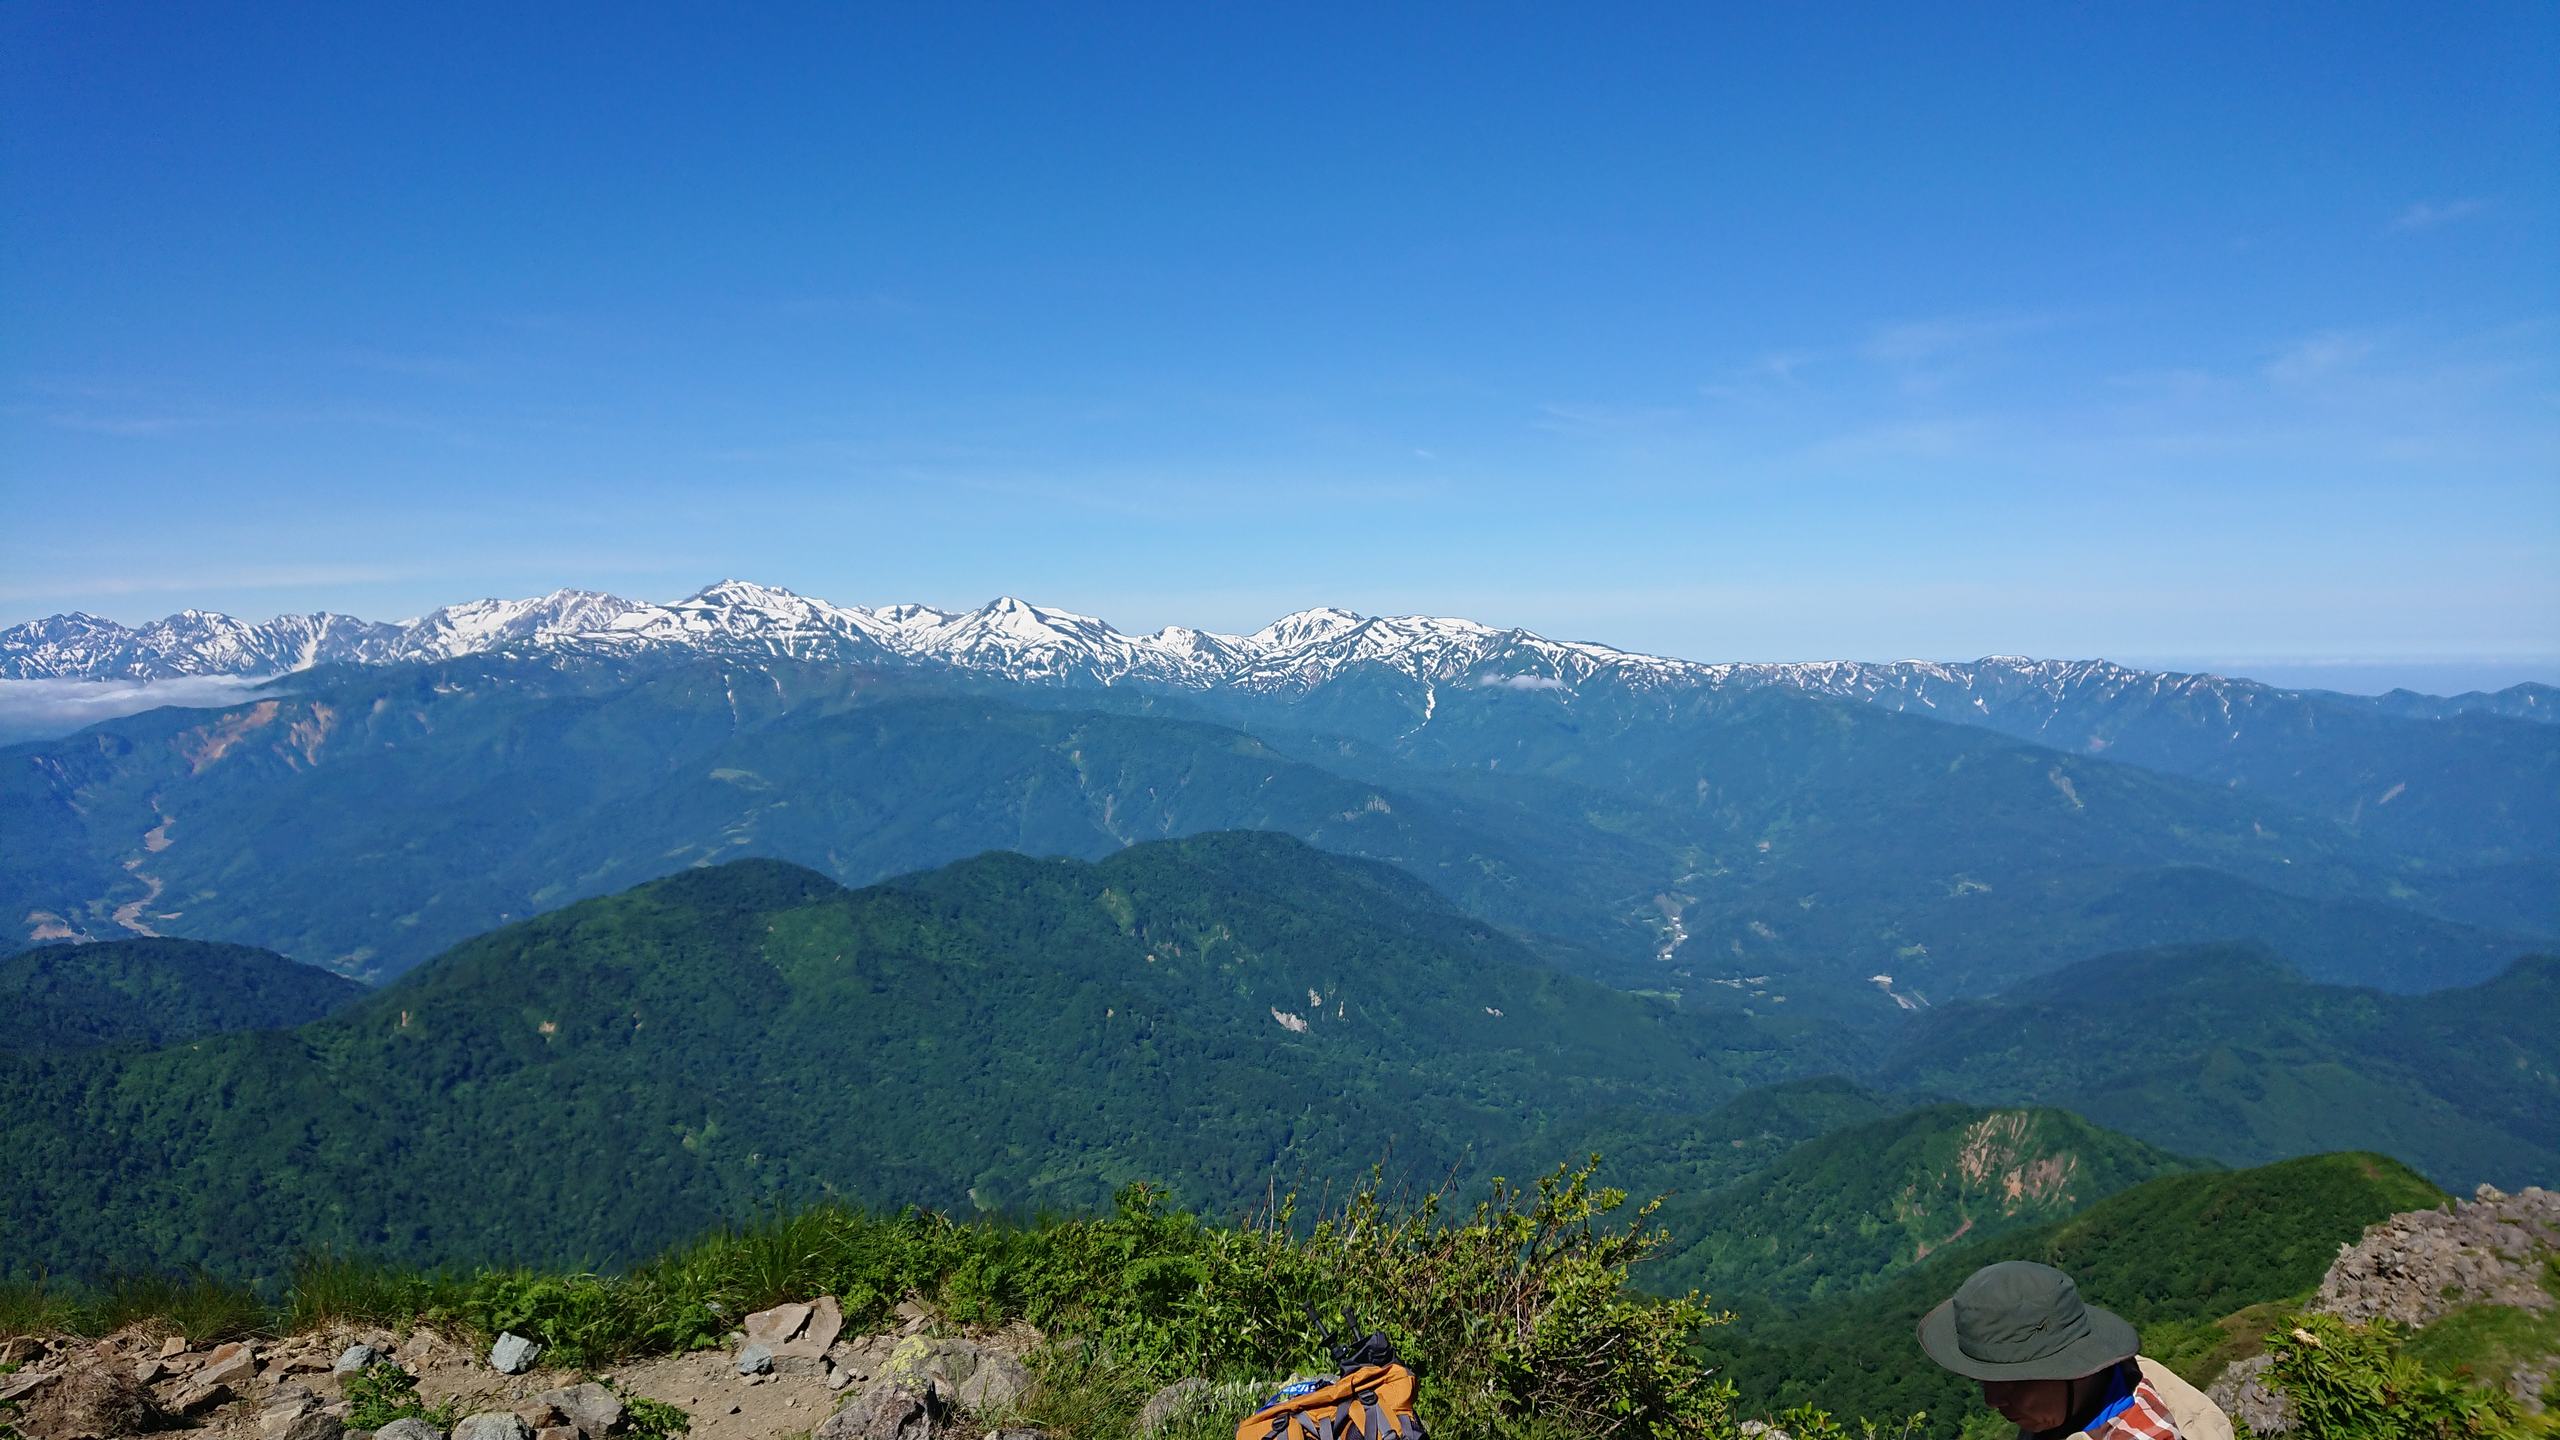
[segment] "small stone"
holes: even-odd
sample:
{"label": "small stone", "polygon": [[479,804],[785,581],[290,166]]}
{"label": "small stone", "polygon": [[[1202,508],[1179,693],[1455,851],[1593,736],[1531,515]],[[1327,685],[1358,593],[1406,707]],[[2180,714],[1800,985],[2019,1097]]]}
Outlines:
{"label": "small stone", "polygon": [[166,1367],[158,1357],[147,1357],[135,1363],[135,1374],[138,1382],[147,1385],[154,1383],[163,1377]]}
{"label": "small stone", "polygon": [[61,1379],[60,1371],[27,1371],[12,1375],[0,1375],[0,1403],[12,1401],[57,1382]]}
{"label": "small stone", "polygon": [[393,1421],[374,1432],[373,1440],[444,1440],[443,1433],[428,1421],[414,1417],[405,1417]]}
{"label": "small stone", "polygon": [[159,1357],[164,1360],[173,1358],[186,1352],[189,1343],[183,1335],[170,1335],[163,1340],[158,1351]]}
{"label": "small stone", "polygon": [[812,1434],[812,1440],[935,1440],[944,1432],[949,1416],[943,1389],[937,1384],[914,1385],[886,1379],[872,1386],[827,1419]]}
{"label": "small stone", "polygon": [[231,1398],[231,1391],[228,1385],[220,1382],[207,1384],[200,1380],[185,1387],[170,1403],[170,1408],[180,1415],[196,1415],[221,1405]]}
{"label": "small stone", "polygon": [[734,1403],[728,1407],[727,1414],[734,1415],[740,1414],[742,1410],[742,1406]]}
{"label": "small stone", "polygon": [[530,1369],[541,1354],[543,1347],[535,1341],[503,1331],[492,1346],[488,1359],[490,1367],[504,1374],[521,1374]]}
{"label": "small stone", "polygon": [[372,1345],[357,1343],[350,1345],[341,1352],[331,1367],[333,1372],[343,1374],[359,1371],[377,1362],[382,1357]]}
{"label": "small stone", "polygon": [[314,1408],[308,1410],[266,1411],[260,1416],[260,1434],[264,1440],[341,1440],[345,1429],[342,1419],[322,1409]]}
{"label": "small stone", "polygon": [[1137,1423],[1141,1435],[1152,1435],[1186,1417],[1205,1401],[1212,1387],[1207,1379],[1193,1377],[1176,1381],[1155,1392],[1141,1409]]}
{"label": "small stone", "polygon": [[580,1440],[581,1432],[573,1426],[563,1425],[539,1428],[534,1433],[534,1440]]}
{"label": "small stone", "polygon": [[458,1423],[452,1433],[452,1440],[532,1440],[532,1431],[519,1417],[509,1412],[500,1411],[476,1414],[465,1418]]}
{"label": "small stone", "polygon": [[593,1381],[543,1392],[539,1398],[558,1412],[572,1429],[589,1440],[600,1440],[621,1423],[624,1411],[623,1401],[605,1385]]}
{"label": "small stone", "polygon": [[740,1375],[757,1376],[770,1373],[773,1367],[773,1353],[769,1347],[760,1343],[750,1343],[741,1347],[736,1358],[735,1368]]}
{"label": "small stone", "polygon": [[213,1350],[202,1367],[196,1373],[197,1383],[205,1385],[220,1385],[249,1378],[254,1373],[255,1356],[247,1345],[232,1341]]}

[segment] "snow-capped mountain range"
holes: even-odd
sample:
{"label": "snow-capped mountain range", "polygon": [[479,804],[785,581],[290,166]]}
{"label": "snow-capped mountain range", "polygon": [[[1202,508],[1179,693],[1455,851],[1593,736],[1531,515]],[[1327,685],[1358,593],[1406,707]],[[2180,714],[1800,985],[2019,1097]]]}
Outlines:
{"label": "snow-capped mountain range", "polygon": [[[2011,712],[2130,700],[2184,702],[2234,718],[2262,697],[2297,695],[2246,681],[2138,670],[2107,662],[1995,657],[1957,665],[1927,661],[1722,664],[1653,656],[1438,616],[1368,617],[1338,608],[1303,609],[1245,636],[1174,627],[1128,635],[1098,619],[1006,597],[956,613],[923,605],[845,606],[765,585],[727,579],[673,604],[654,604],[583,590],[447,606],[410,621],[385,623],[326,613],[252,621],[191,609],[135,629],[79,612],[0,629],[0,678],[143,682],[201,676],[264,677],[330,664],[430,662],[491,653],[636,655],[670,653],[877,665],[935,665],[1030,684],[1226,687],[1283,695],[1311,690],[1357,670],[1426,682],[1571,692],[1599,679],[1636,689],[1770,685],[1971,721],[1997,705]],[[2531,685],[2451,702],[2396,696],[2396,713],[2428,715],[2478,709],[2547,720],[2554,715],[2552,687]]]}

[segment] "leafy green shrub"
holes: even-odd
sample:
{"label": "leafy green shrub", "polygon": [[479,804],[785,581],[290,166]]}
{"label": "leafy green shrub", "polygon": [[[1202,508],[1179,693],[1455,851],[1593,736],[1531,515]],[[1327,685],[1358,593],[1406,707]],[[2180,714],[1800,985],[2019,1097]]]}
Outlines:
{"label": "leafy green shrub", "polygon": [[690,1431],[690,1416],[680,1407],[643,1396],[623,1394],[625,1440],[675,1440]]}
{"label": "leafy green shrub", "polygon": [[2291,1401],[2298,1431],[2332,1440],[2500,1440],[2537,1433],[2542,1427],[2523,1422],[2516,1402],[2506,1394],[2428,1372],[2401,1350],[2401,1330],[2385,1320],[2360,1325],[2313,1313],[2269,1337],[2268,1383]]}
{"label": "leafy green shrub", "polygon": [[353,1428],[377,1430],[400,1418],[421,1418],[441,1429],[451,1429],[457,1417],[457,1407],[450,1402],[440,1407],[426,1407],[417,1394],[415,1377],[391,1361],[378,1361],[344,1378],[342,1393],[349,1406],[346,1424]]}

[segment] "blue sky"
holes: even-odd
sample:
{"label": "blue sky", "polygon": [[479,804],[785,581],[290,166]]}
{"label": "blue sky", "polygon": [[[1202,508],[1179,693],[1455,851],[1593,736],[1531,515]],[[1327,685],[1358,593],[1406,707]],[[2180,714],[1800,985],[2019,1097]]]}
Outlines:
{"label": "blue sky", "polygon": [[732,573],[845,601],[973,604],[1007,591],[1144,629],[1172,621],[1244,629],[1304,604],[1447,613],[1708,659],[2082,654],[2260,668],[2355,659],[2391,675],[2560,676],[2560,6],[2373,7],[149,6],[20,2],[0,14],[0,471],[8,516],[0,623],[76,607],[135,621],[190,604],[257,616],[322,607],[393,619],[448,600],[579,585],[668,600]]}

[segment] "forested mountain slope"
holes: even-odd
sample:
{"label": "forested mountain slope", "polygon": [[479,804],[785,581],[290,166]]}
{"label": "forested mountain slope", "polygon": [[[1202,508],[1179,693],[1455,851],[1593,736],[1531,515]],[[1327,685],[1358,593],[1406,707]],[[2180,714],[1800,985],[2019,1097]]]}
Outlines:
{"label": "forested mountain slope", "polygon": [[1871,1083],[1989,1103],[2050,1104],[2071,1109],[2102,1125],[2192,1153],[2243,1164],[2327,1149],[2362,1148],[2392,1154],[2455,1190],[2486,1181],[2510,1187],[2560,1177],[2560,957],[2526,958],[2488,983],[2413,997],[2311,983],[2262,945],[2169,947],[2100,958],[2039,979],[1998,997],[1948,1006],[1919,1018],[1870,1075]]}
{"label": "forested mountain slope", "polygon": [[857,893],[787,864],[751,861],[697,870],[501,930],[459,947],[378,994],[298,1031],[215,1036],[152,1052],[0,1055],[1,1204],[23,1238],[7,1263],[76,1273],[200,1261],[236,1268],[324,1244],[427,1262],[618,1259],[780,1201],[832,1194],[884,1205],[1086,1210],[1132,1179],[1170,1182],[1179,1196],[1224,1211],[1306,1178],[1317,1186],[1380,1163],[1433,1184],[1480,1151],[1545,1135],[1571,1154],[1576,1117],[1602,1111],[1698,1112],[1821,1051],[1823,1035],[1738,1016],[1704,1017],[1561,975],[1393,867],[1332,857],[1281,836],[1241,834],[1134,847],[1097,864],[995,854]]}
{"label": "forested mountain slope", "polygon": [[1660,1212],[1676,1243],[1638,1276],[1643,1283],[1672,1294],[1696,1287],[1743,1306],[1860,1292],[1952,1245],[2069,1215],[2118,1190],[2195,1163],[2060,1111],[1943,1105],[1924,1108],[1829,1132],[1792,1147],[1776,1160],[1708,1193],[1675,1198]]}
{"label": "forested mountain slope", "polygon": [[75,945],[48,945],[0,958],[0,1052],[27,1053],[113,1044],[165,1045],[225,1031],[287,1028],[314,1020],[365,993],[365,987],[343,977],[262,950],[218,943],[158,938]]}

